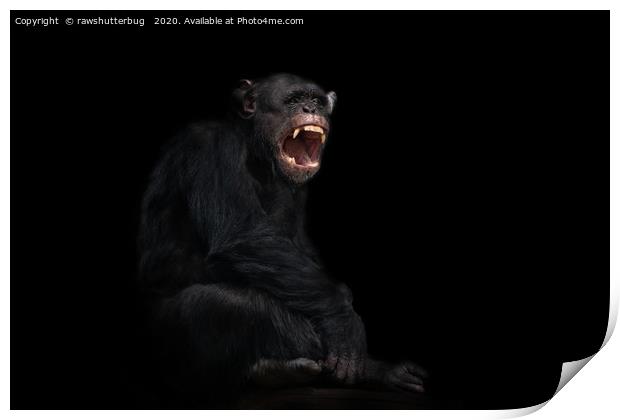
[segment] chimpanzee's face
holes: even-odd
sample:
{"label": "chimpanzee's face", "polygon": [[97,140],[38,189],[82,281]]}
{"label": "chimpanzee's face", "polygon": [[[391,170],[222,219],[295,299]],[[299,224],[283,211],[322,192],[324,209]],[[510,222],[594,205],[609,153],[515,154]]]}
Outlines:
{"label": "chimpanzee's face", "polygon": [[253,118],[255,136],[266,149],[281,175],[294,184],[302,184],[314,176],[320,168],[322,154],[328,137],[330,126],[329,119],[337,97],[334,92],[325,93],[322,88],[311,82],[289,75],[276,75],[255,84],[250,83],[248,91],[244,98],[244,109],[248,118]]}

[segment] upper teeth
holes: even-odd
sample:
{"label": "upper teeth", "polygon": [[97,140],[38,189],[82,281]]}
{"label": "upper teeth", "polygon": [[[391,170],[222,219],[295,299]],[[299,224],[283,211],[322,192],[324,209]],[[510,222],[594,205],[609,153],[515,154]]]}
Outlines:
{"label": "upper teeth", "polygon": [[308,131],[317,132],[321,134],[322,139],[323,143],[325,138],[324,130],[320,126],[312,125],[305,125],[303,126],[295,129],[293,135],[293,139],[295,139],[298,135],[300,131]]}

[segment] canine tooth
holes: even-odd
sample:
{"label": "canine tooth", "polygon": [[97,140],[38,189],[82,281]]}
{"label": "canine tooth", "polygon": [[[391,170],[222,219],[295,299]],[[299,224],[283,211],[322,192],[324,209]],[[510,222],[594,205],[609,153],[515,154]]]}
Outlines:
{"label": "canine tooth", "polygon": [[300,131],[299,127],[298,129],[297,127],[294,131],[293,138],[294,139],[296,138]]}
{"label": "canine tooth", "polygon": [[322,133],[321,136],[321,143],[325,143],[326,135]]}

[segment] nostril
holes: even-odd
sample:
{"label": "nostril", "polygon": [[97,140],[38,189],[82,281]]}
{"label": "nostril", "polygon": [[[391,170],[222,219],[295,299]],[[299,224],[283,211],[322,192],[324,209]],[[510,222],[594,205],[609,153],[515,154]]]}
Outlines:
{"label": "nostril", "polygon": [[303,112],[308,113],[314,113],[315,111],[315,107],[308,105],[303,105],[302,108]]}

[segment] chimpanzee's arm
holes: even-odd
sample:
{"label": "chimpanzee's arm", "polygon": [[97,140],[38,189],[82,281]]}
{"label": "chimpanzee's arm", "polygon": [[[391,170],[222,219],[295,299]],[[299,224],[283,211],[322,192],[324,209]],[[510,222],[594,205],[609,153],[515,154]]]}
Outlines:
{"label": "chimpanzee's arm", "polygon": [[254,231],[239,235],[225,246],[210,254],[207,260],[207,270],[218,280],[265,292],[274,297],[293,312],[302,314],[310,320],[320,334],[327,350],[326,367],[341,371],[343,376],[348,375],[366,355],[366,339],[363,323],[353,309],[350,292],[346,286],[332,282],[322,273],[319,266],[310,258],[300,251],[290,239],[275,235],[267,227],[258,228]]}

